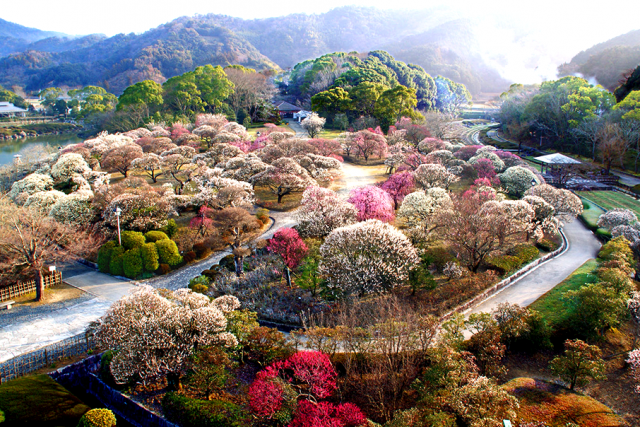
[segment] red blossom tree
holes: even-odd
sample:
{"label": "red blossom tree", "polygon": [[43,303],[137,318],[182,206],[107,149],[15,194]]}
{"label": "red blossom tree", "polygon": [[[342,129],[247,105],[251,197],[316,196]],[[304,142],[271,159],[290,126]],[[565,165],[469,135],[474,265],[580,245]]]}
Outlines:
{"label": "red blossom tree", "polygon": [[412,192],[415,186],[415,183],[412,172],[407,171],[392,174],[380,187],[390,195],[394,202],[394,208],[397,210],[404,197]]}
{"label": "red blossom tree", "polygon": [[325,402],[314,403],[307,400],[302,400],[298,405],[294,418],[288,427],[353,427],[362,426],[367,423],[367,419],[356,405],[349,403],[336,405],[331,403]]}
{"label": "red blossom tree", "polygon": [[268,250],[279,255],[283,259],[285,266],[285,276],[287,281],[287,285],[291,288],[291,283],[290,270],[296,268],[309,251],[306,245],[299,236],[298,232],[291,228],[282,228],[275,233],[273,238],[269,239]]}
{"label": "red blossom tree", "polygon": [[492,181],[496,176],[495,168],[491,160],[487,159],[479,159],[473,166],[477,173],[479,178],[486,178]]}
{"label": "red blossom tree", "polygon": [[385,137],[377,133],[368,130],[364,130],[357,133],[354,138],[358,155],[363,157],[367,161],[372,155],[376,155],[381,158],[386,154],[388,147]]}
{"label": "red blossom tree", "polygon": [[212,229],[216,230],[213,224],[214,222],[212,218],[214,210],[206,206],[202,206],[195,217],[190,221],[189,227],[198,231],[198,233],[203,237],[205,237],[211,233]]}
{"label": "red blossom tree", "polygon": [[387,192],[375,186],[367,186],[352,190],[349,197],[348,202],[353,204],[358,211],[358,221],[364,221],[370,219],[377,219],[384,222],[391,222],[395,217],[393,200]]}

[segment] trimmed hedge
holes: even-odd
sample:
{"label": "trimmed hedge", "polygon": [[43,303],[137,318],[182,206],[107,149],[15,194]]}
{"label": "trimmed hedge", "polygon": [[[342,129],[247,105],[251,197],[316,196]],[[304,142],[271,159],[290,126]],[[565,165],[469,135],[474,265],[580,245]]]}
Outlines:
{"label": "trimmed hedge", "polygon": [[146,243],[140,248],[140,252],[144,269],[147,271],[153,272],[159,268],[159,257],[156,245],[155,243]]}
{"label": "trimmed hedge", "polygon": [[109,272],[113,275],[117,276],[121,276],[124,274],[123,265],[123,256],[125,251],[122,246],[117,246],[111,250],[111,256],[109,266]]}
{"label": "trimmed hedge", "polygon": [[136,247],[125,252],[122,258],[123,260],[123,270],[124,274],[127,278],[134,279],[140,275],[144,271],[140,248]]}
{"label": "trimmed hedge", "polygon": [[160,240],[155,243],[157,248],[157,249],[161,264],[162,262],[171,266],[175,266],[179,264],[183,261],[183,257],[179,253],[178,247],[174,241],[170,240]]}
{"label": "trimmed hedge", "polygon": [[145,236],[141,232],[133,231],[122,231],[121,236],[122,246],[128,250],[135,248],[139,248],[146,243]]}
{"label": "trimmed hedge", "polygon": [[171,238],[177,233],[179,228],[177,224],[174,219],[169,219],[167,225],[161,229],[169,238]]}
{"label": "trimmed hedge", "polygon": [[92,409],[85,413],[81,419],[77,427],[116,427],[116,418],[112,411],[108,409],[102,408],[98,408],[96,409]]}
{"label": "trimmed hedge", "polygon": [[508,251],[508,254],[517,257],[520,261],[520,265],[525,264],[530,262],[536,259],[540,254],[538,249],[534,246],[530,244],[521,244]]}
{"label": "trimmed hedge", "polygon": [[501,274],[506,274],[516,269],[521,264],[519,258],[515,256],[509,255],[498,256],[488,257],[485,262],[488,268],[498,271]]}
{"label": "trimmed hedge", "polygon": [[99,271],[108,274],[110,271],[110,261],[112,256],[112,252],[114,248],[118,246],[117,242],[113,241],[108,241],[100,247],[98,253],[98,257],[97,262]]}
{"label": "trimmed hedge", "polygon": [[226,269],[231,272],[235,272],[235,263],[234,256],[232,255],[228,255],[224,257],[219,261],[219,266]]}
{"label": "trimmed hedge", "polygon": [[150,231],[144,234],[144,238],[145,237],[147,242],[155,242],[161,240],[168,240],[169,238],[165,232],[154,230],[154,231]]}
{"label": "trimmed hedge", "polygon": [[201,400],[189,398],[174,392],[170,392],[165,395],[162,401],[162,405],[163,411],[169,420],[178,424],[184,427],[236,427],[247,425],[248,419],[248,414],[241,409],[241,407],[233,403],[219,400]]}

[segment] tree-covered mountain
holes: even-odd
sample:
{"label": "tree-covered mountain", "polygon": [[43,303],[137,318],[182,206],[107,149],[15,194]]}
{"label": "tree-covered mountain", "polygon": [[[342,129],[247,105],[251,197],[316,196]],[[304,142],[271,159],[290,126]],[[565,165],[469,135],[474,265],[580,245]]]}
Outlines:
{"label": "tree-covered mountain", "polygon": [[419,65],[433,75],[441,75],[466,85],[473,93],[502,91],[508,87],[508,83],[494,70],[489,69],[477,54],[477,42],[471,21],[459,19],[441,7],[418,11],[378,10],[374,8],[349,6],[334,9],[324,14],[293,14],[281,17],[249,20],[213,14],[193,17],[182,17],[141,34],[121,34],[108,38],[95,35],[72,39],[44,37],[26,44],[12,54],[0,59],[0,83],[7,87],[20,86],[33,91],[50,86],[71,86],[100,85],[114,93],[120,93],[129,85],[147,79],[159,82],[206,64],[220,65],[239,64],[256,69],[273,68],[289,68],[300,62],[334,52],[386,50],[399,59]]}
{"label": "tree-covered mountain", "polygon": [[33,28],[26,27],[1,19],[0,20],[0,56],[4,56],[9,54],[23,51],[32,43],[44,39],[53,37],[62,38],[66,36],[61,33],[43,31]]}
{"label": "tree-covered mountain", "polygon": [[579,73],[588,79],[592,78],[609,90],[615,90],[630,72],[640,64],[640,30],[635,30],[596,45],[574,56],[569,63],[562,64],[559,68],[559,75],[564,76]]}

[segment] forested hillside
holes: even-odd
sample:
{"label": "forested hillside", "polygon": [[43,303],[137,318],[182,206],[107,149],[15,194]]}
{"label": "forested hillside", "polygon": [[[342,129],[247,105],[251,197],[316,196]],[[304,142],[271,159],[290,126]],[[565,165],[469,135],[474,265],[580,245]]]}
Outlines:
{"label": "forested hillside", "polygon": [[452,18],[443,10],[397,11],[358,7],[341,7],[319,15],[292,14],[283,17],[248,20],[219,15],[183,17],[139,35],[123,34],[108,38],[96,35],[74,39],[54,38],[40,39],[3,52],[17,52],[0,59],[0,83],[7,87],[20,86],[33,91],[52,86],[72,86],[99,85],[118,95],[129,85],[147,79],[159,82],[206,64],[221,65],[239,64],[256,69],[293,67],[297,63],[332,52],[367,51],[385,49],[398,58],[421,66],[434,76],[439,74],[466,85],[474,93],[505,90],[509,84],[494,70],[489,70],[475,52],[477,45],[471,22]]}
{"label": "forested hillside", "polygon": [[635,30],[596,45],[574,56],[569,63],[563,64],[559,67],[559,75],[564,76],[579,73],[588,79],[592,78],[609,90],[613,90],[618,86],[628,73],[640,64],[640,30]]}
{"label": "forested hillside", "polygon": [[30,44],[39,40],[54,37],[62,38],[66,35],[59,33],[42,31],[34,28],[29,28],[1,19],[0,20],[0,56],[4,56],[11,53],[23,51]]}

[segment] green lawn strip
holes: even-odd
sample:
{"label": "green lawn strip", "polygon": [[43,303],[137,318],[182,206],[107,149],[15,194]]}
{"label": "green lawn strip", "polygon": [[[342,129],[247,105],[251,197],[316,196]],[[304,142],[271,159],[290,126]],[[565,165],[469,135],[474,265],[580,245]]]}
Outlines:
{"label": "green lawn strip", "polygon": [[563,281],[533,302],[533,303],[528,307],[539,312],[549,323],[552,327],[562,322],[566,312],[562,299],[564,293],[571,290],[576,290],[588,283],[594,283],[597,277],[593,273],[598,266],[598,262],[594,259],[587,261],[582,265]]}
{"label": "green lawn strip", "polygon": [[599,218],[605,211],[593,203],[598,203],[589,199],[581,195],[582,201],[588,203],[589,207],[584,209],[583,213],[580,216],[585,222],[589,228],[593,229],[597,229],[597,222]]}
{"label": "green lawn strip", "polygon": [[0,385],[0,409],[4,412],[7,425],[60,426],[76,427],[82,415],[90,409],[78,398],[52,379],[46,375],[34,375],[12,380]]}
{"label": "green lawn strip", "polygon": [[609,210],[616,208],[629,209],[636,213],[636,215],[640,215],[640,203],[627,195],[622,193],[610,191],[593,191],[591,192],[578,192],[582,195]]}

